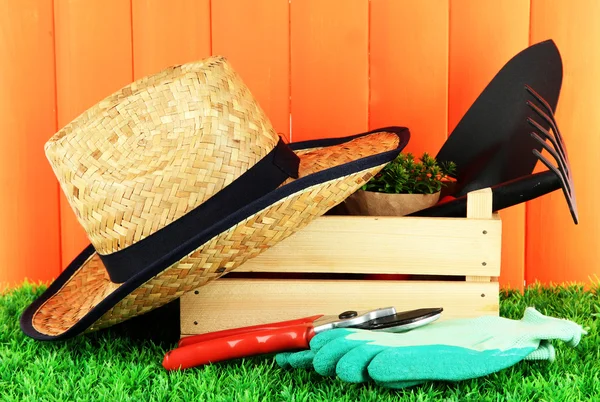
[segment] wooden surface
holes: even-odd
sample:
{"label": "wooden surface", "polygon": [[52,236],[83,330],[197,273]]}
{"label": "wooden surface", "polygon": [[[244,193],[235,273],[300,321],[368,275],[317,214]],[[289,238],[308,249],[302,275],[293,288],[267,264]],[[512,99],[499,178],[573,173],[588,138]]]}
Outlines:
{"label": "wooden surface", "polygon": [[[448,109],[448,128],[450,134],[467,110],[503,65],[517,53],[529,45],[529,0],[483,1],[475,0],[450,0],[450,19]],[[525,267],[525,204],[520,204],[499,212],[503,222],[502,261],[502,284],[519,289],[523,287]]]}
{"label": "wooden surface", "polygon": [[491,188],[484,188],[484,189],[473,191],[467,194],[467,218],[474,219],[492,219],[493,213],[492,209],[493,203],[493,194]]}
{"label": "wooden surface", "polygon": [[[94,104],[126,84],[132,81],[132,49],[130,4],[121,0],[80,0],[76,1],[54,1],[55,32],[57,107],[58,127],[62,127]],[[61,190],[60,201],[62,267],[65,267],[90,243]]]}
{"label": "wooden surface", "polygon": [[556,115],[560,131],[566,142],[573,173],[579,211],[580,223],[576,227],[573,223],[566,203],[560,191],[529,202],[527,213],[526,263],[528,268],[526,272],[527,282],[555,283],[576,281],[589,284],[600,279],[600,214],[598,210],[598,189],[596,175],[600,137],[600,51],[600,2],[595,0],[584,0],[573,3],[562,1],[543,1],[533,0],[531,14],[531,40],[537,42],[551,38],[555,40],[563,59],[563,84]]}
{"label": "wooden surface", "polygon": [[149,74],[155,73],[168,66],[178,64],[182,64],[192,60],[204,58],[211,54],[210,0],[131,0],[132,6],[132,23],[133,53],[133,67],[134,79],[138,79]]}
{"label": "wooden surface", "polygon": [[499,314],[499,283],[462,282],[357,280],[306,280],[230,279],[222,278],[199,289],[198,294],[190,292],[181,297],[181,332],[182,336],[238,327],[281,321],[320,314],[335,315],[348,310],[367,310],[384,307],[393,306],[399,311],[428,307],[443,307],[444,311],[439,319],[462,318]]}
{"label": "wooden surface", "polygon": [[565,76],[557,114],[573,166],[581,220],[579,227],[572,223],[560,191],[502,212],[503,238],[501,285],[519,288],[534,281],[586,281],[598,274],[599,215],[595,213],[594,154],[599,145],[600,119],[596,110],[599,104],[600,34],[597,22],[600,4],[594,0],[502,0],[483,1],[471,0],[291,0],[175,0],[64,0],[16,1],[0,0],[3,12],[0,33],[0,124],[2,141],[0,215],[7,230],[0,243],[0,283],[45,280],[55,277],[88,242],[59,190],[43,152],[43,144],[55,130],[116,89],[141,76],[168,65],[219,52],[231,59],[272,119],[277,131],[291,141],[351,134],[385,125],[407,125],[413,134],[406,151],[435,153],[481,90],[506,61],[529,45],[552,37],[562,53]]}
{"label": "wooden surface", "polygon": [[367,131],[368,125],[369,70],[368,53],[368,31],[369,21],[368,14],[369,0],[305,0],[290,2],[291,90],[292,142],[323,137],[339,137]]}
{"label": "wooden surface", "polygon": [[449,3],[436,0],[379,0],[370,2],[370,58],[369,73],[370,79],[369,128],[374,129],[386,126],[405,126],[410,129],[411,139],[404,152],[411,152],[420,157],[424,151],[434,155],[447,138],[448,110],[448,63]]}
{"label": "wooden surface", "polygon": [[467,219],[404,217],[323,216],[310,223],[304,230],[298,232],[239,267],[235,272],[313,272],[391,274],[468,275],[500,276],[500,250],[502,223],[497,219]]}
{"label": "wooden surface", "polygon": [[261,106],[269,117],[276,131],[288,142],[290,141],[290,95],[289,18],[290,6],[287,1],[259,0],[222,0],[212,2],[212,53],[225,55],[247,84]]}
{"label": "wooden surface", "polygon": [[25,0],[16,2],[10,1],[0,1],[0,86],[0,214],[3,229],[0,235],[0,289],[17,285],[26,278],[32,281],[48,281],[60,273],[60,229],[58,195],[58,186],[44,155],[43,146],[46,141],[56,130],[56,114],[52,1]]}

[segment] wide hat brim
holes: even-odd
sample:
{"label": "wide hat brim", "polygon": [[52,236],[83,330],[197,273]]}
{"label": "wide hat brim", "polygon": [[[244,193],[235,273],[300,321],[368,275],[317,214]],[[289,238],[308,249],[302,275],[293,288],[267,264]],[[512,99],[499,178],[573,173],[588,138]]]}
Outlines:
{"label": "wide hat brim", "polygon": [[[84,249],[36,301],[23,312],[20,322],[24,334],[39,340],[59,340],[108,327],[160,307],[201,286],[233,270],[302,228],[341,202],[364,184],[400,153],[410,140],[409,130],[404,127],[386,127],[348,137],[323,139],[289,144],[288,148],[299,158],[298,177],[288,179],[281,185],[235,210],[215,209],[220,216],[209,225],[189,225],[181,230],[194,231],[185,241],[123,282],[117,283],[110,278],[99,255],[91,245]],[[228,188],[241,193],[261,178],[243,175]],[[156,239],[173,229],[168,226],[151,235]]]}

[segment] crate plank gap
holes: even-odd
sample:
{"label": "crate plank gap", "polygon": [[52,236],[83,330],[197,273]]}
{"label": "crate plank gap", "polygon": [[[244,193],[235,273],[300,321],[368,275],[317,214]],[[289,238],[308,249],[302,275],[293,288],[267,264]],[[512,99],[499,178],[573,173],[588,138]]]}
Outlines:
{"label": "crate plank gap", "polygon": [[[490,188],[470,192],[467,196],[467,218],[342,216],[328,215],[318,218],[303,229],[239,267],[233,272],[182,296],[180,300],[180,327],[181,337],[226,329],[286,320],[321,314],[335,315],[348,310],[363,311],[392,305],[399,311],[427,307],[444,307],[440,320],[499,314],[499,282],[501,255],[502,222],[498,214],[492,211],[492,193]],[[401,275],[409,280],[368,278],[397,278]]]}

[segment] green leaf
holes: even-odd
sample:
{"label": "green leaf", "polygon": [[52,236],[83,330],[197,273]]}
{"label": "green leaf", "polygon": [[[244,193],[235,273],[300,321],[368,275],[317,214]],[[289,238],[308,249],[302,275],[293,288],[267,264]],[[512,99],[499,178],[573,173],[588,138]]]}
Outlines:
{"label": "green leaf", "polygon": [[446,185],[444,181],[450,181],[451,177],[455,174],[456,166],[453,162],[445,162],[438,164],[435,158],[424,152],[421,157],[417,160],[412,153],[400,153],[393,161],[389,163],[376,175],[366,184],[362,188],[362,190],[388,193],[405,194],[429,194],[441,191],[442,187]]}

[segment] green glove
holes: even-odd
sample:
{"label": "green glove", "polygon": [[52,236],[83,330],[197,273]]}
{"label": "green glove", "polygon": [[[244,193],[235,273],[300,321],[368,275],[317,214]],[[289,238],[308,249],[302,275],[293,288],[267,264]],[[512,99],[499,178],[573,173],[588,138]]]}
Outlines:
{"label": "green glove", "polygon": [[485,316],[472,319],[456,319],[437,322],[402,333],[395,333],[354,329],[334,329],[317,334],[310,342],[310,350],[293,353],[281,353],[276,356],[276,361],[281,367],[302,368],[314,367],[315,371],[325,376],[337,375],[343,381],[355,383],[372,381],[389,388],[401,388],[419,384],[429,380],[456,381],[479,377],[507,368],[523,360],[554,360],[555,353],[551,340],[560,339],[572,347],[577,346],[585,332],[581,326],[571,321],[546,316],[531,308],[527,308],[521,321],[494,316]]}

